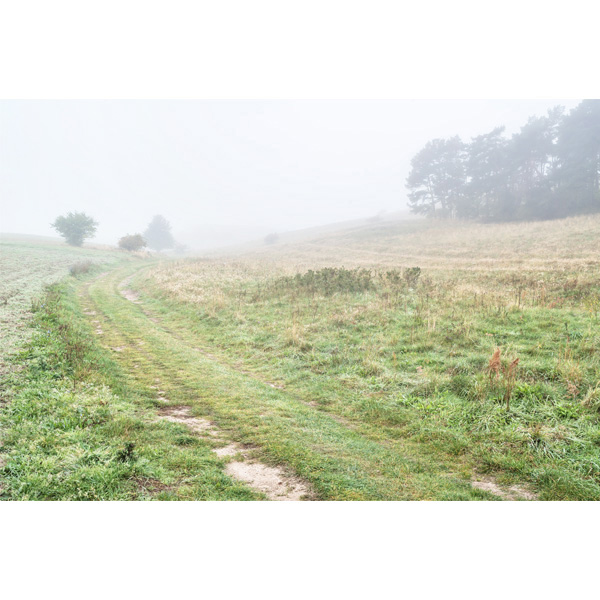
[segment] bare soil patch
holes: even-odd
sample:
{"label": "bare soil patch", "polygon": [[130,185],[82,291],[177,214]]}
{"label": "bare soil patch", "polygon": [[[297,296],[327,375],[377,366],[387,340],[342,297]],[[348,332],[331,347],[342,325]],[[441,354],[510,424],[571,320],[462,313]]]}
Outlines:
{"label": "bare soil patch", "polygon": [[170,406],[160,410],[160,417],[171,422],[184,424],[195,432],[201,434],[206,434],[216,436],[218,433],[210,422],[204,419],[196,417],[192,415],[189,407],[185,406]]}
{"label": "bare soil patch", "polygon": [[168,404],[169,400],[168,399],[165,395],[165,392],[160,390],[158,392],[157,400],[162,403]]}
{"label": "bare soil patch", "polygon": [[[238,460],[227,464],[225,471],[228,475],[245,483],[251,487],[265,494],[270,500],[285,501],[294,501],[308,498],[312,495],[308,484],[297,477],[288,475],[282,468],[269,466],[253,460]],[[160,410],[160,417],[171,422],[184,424],[197,434],[209,435],[219,439],[219,432],[209,421],[192,415],[189,406],[169,406]],[[252,448],[235,443],[231,443],[223,447],[213,449],[214,453],[221,458],[238,456],[244,459]]]}
{"label": "bare soil patch", "polygon": [[478,489],[484,490],[507,500],[536,500],[537,498],[535,494],[520,486],[513,485],[507,488],[501,488],[495,479],[489,476],[481,477],[478,480],[472,481],[472,486]]}
{"label": "bare soil patch", "polygon": [[133,479],[141,491],[145,491],[151,493],[156,493],[160,492],[174,489],[174,487],[165,484],[156,479],[152,478],[142,477],[137,477]]}
{"label": "bare soil patch", "polygon": [[120,289],[120,292],[123,297],[130,301],[134,303],[139,303],[139,294],[129,289]]}
{"label": "bare soil patch", "polygon": [[140,294],[132,290],[127,287],[131,281],[133,275],[124,279],[119,285],[119,291],[122,296],[126,299],[134,303],[139,303]]}
{"label": "bare soil patch", "polygon": [[233,456],[240,454],[244,455],[245,453],[243,449],[237,444],[230,444],[224,447],[214,449],[213,451],[216,455],[220,457]]}
{"label": "bare soil patch", "polygon": [[245,482],[252,487],[264,493],[270,500],[283,501],[297,501],[309,496],[310,494],[308,486],[298,478],[289,476],[280,467],[273,467],[257,462],[230,462],[226,467],[226,473],[235,478]]}

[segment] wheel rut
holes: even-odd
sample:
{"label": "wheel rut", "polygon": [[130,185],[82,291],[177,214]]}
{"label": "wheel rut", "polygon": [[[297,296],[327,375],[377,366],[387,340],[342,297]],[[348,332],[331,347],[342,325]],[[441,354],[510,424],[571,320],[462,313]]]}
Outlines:
{"label": "wheel rut", "polygon": [[[157,421],[165,421],[186,427],[191,433],[207,440],[213,445],[212,452],[225,462],[224,472],[232,478],[237,480],[265,496],[268,500],[281,501],[314,500],[316,495],[310,484],[281,466],[272,466],[259,461],[255,457],[261,448],[232,441],[210,421],[204,418],[194,415],[190,406],[170,404],[167,392],[158,385],[149,386],[156,391],[156,400],[165,406],[158,408]],[[92,283],[108,274],[104,273],[84,285],[79,295],[84,307],[83,313],[88,317],[95,328],[95,333],[100,336],[104,334],[100,318],[104,316],[89,294],[89,288]],[[145,356],[146,360],[152,357],[146,352],[142,351],[144,344],[140,339],[136,341],[129,339],[127,345],[105,346],[111,350],[118,353],[129,350]],[[127,300],[135,304],[141,304],[139,294],[127,288],[134,274],[121,281],[117,287],[120,294]],[[142,310],[154,323],[158,321]],[[154,383],[161,384],[160,378],[156,378]]]}
{"label": "wheel rut", "polygon": [[232,477],[245,483],[256,490],[265,494],[270,500],[283,501],[290,501],[308,499],[314,496],[309,484],[298,477],[290,474],[281,467],[268,465],[251,458],[252,453],[257,447],[239,444],[226,439],[223,433],[216,428],[214,424],[203,418],[194,416],[189,406],[169,406],[159,410],[159,418],[175,423],[182,424],[199,436],[208,437],[221,444],[212,450],[218,457],[228,460],[224,471]]}
{"label": "wheel rut", "polygon": [[[264,378],[251,371],[245,369],[238,364],[232,364],[223,360],[214,354],[198,346],[189,345],[186,339],[177,332],[167,326],[154,314],[145,307],[140,306],[142,313],[153,323],[158,325],[167,333],[196,352],[213,361],[257,381],[274,389],[281,390],[285,390],[285,386],[281,383],[275,383]],[[137,305],[141,305],[140,295],[136,292],[127,288],[135,274],[123,280],[118,286],[121,295],[126,299]],[[353,423],[347,419],[339,415],[327,412],[327,414],[338,423],[350,429],[356,431],[357,429]],[[298,396],[287,391],[287,397],[312,408],[318,408],[317,402],[310,400],[306,400]]]}
{"label": "wheel rut", "polygon": [[[152,387],[155,409],[149,420],[185,427],[190,433],[207,441],[215,456],[223,461],[223,471],[232,478],[263,494],[270,500],[311,500],[319,499],[312,485],[287,468],[277,464],[290,448],[291,463],[301,472],[309,464],[310,473],[315,473],[314,484],[320,486],[321,470],[313,468],[323,456],[323,465],[341,464],[340,471],[326,472],[327,482],[336,481],[334,499],[380,499],[380,487],[386,486],[384,499],[432,498],[410,482],[414,476],[421,482],[422,464],[420,454],[385,440],[341,416],[321,409],[310,399],[300,398],[282,387],[194,345],[190,338],[165,325],[160,316],[148,309],[140,295],[128,289],[134,274],[120,272],[107,281],[85,289],[85,302],[90,321],[97,320],[97,326],[106,330],[106,334],[100,337],[101,343],[112,350],[116,359],[125,361],[129,375],[147,390]],[[435,471],[443,487],[472,489],[470,481],[458,481],[444,476],[444,471]],[[291,446],[278,446],[277,431],[284,433],[288,422],[293,433]],[[148,381],[148,371],[161,376],[164,380]],[[272,425],[258,425],[261,419],[268,419]],[[209,389],[215,385],[216,405]],[[298,459],[305,453],[313,463]],[[275,457],[276,465],[270,464],[270,456]],[[230,381],[233,394],[228,400]],[[347,479],[346,472],[357,481]],[[272,439],[276,445],[271,452]]]}

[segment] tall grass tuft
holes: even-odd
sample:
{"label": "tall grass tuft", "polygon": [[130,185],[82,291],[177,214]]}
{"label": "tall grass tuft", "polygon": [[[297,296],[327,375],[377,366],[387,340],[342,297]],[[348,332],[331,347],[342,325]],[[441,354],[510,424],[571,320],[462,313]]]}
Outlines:
{"label": "tall grass tuft", "polygon": [[491,385],[499,383],[501,379],[504,389],[504,399],[507,411],[510,411],[510,400],[515,384],[517,371],[520,358],[516,358],[508,363],[502,364],[500,348],[496,348],[488,364],[488,371]]}

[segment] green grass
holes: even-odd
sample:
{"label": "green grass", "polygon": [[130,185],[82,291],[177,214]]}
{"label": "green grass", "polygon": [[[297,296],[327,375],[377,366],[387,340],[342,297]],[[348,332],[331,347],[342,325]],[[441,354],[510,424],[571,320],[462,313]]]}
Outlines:
{"label": "green grass", "polygon": [[[254,499],[262,496],[224,474],[226,462],[210,451],[221,442],[193,435],[184,426],[160,420],[159,386],[171,406],[184,405],[215,424],[226,439],[249,446],[254,459],[288,469],[308,482],[318,500],[477,500],[498,498],[471,486],[472,479],[485,475],[503,486],[522,485],[542,500],[600,500],[600,335],[599,218],[585,217],[556,222],[489,226],[421,222],[379,224],[260,249],[242,256],[158,262],[131,260],[110,266],[107,276],[70,278],[36,305],[32,339],[17,360],[25,368],[13,374],[12,399],[0,412],[3,427],[2,456],[3,497],[14,499]],[[501,367],[519,358],[514,381],[487,367],[496,347],[501,349]],[[139,293],[139,302],[130,302],[118,292],[124,280]]]}
{"label": "green grass", "polygon": [[102,316],[103,343],[110,347],[123,348],[115,357],[126,371],[135,375],[136,386],[150,388],[157,377],[172,405],[190,405],[198,415],[208,418],[231,439],[255,447],[254,456],[267,463],[286,465],[311,483],[319,499],[404,499],[416,498],[465,499],[486,497],[483,493],[472,489],[464,479],[452,472],[447,465],[432,457],[399,452],[399,442],[389,445],[374,428],[341,424],[339,418],[324,413],[284,391],[272,387],[268,382],[244,372],[200,351],[195,345],[196,338],[185,339],[179,331],[172,331],[167,321],[154,322],[136,305],[114,293],[118,283],[128,276],[131,270],[123,270],[93,283],[89,290],[91,305]]}
{"label": "green grass", "polygon": [[75,291],[76,284],[72,282],[53,286],[36,306],[33,327],[33,337],[15,359],[25,368],[12,375],[13,397],[0,412],[2,432],[0,483],[0,498],[15,500],[127,500],[136,499],[191,500],[254,499],[257,495],[224,475],[222,462],[213,454],[209,443],[190,435],[184,427],[156,419],[156,412],[152,410],[154,393],[140,386],[132,386],[128,377],[114,362],[107,351],[98,346],[93,333],[81,310]]}
{"label": "green grass", "polygon": [[[319,290],[319,278],[327,279],[327,270],[316,276],[289,276],[295,271],[305,272],[312,244],[285,247],[246,258],[164,264],[137,283],[139,290],[147,293],[146,303],[163,322],[189,344],[200,346],[226,363],[284,387],[287,394],[312,403],[320,412],[341,417],[363,431],[376,431],[379,438],[403,453],[440,461],[459,472],[492,473],[502,482],[526,484],[544,499],[600,499],[598,388],[600,379],[598,311],[600,282],[595,254],[598,247],[598,218],[579,221],[517,226],[463,227],[460,249],[443,245],[455,239],[457,228],[438,226],[437,244],[428,236],[424,252],[430,267],[424,267],[417,284],[409,284],[402,274],[415,265],[419,238],[409,225],[403,244],[411,262],[400,262],[373,269],[371,290],[358,279],[355,291],[334,272]],[[392,242],[379,227],[349,235],[344,249],[338,235],[336,263],[328,257],[328,265],[363,266],[372,249]],[[501,348],[504,364],[517,357],[520,361],[508,412],[505,401],[506,386],[502,378],[490,378],[487,365],[496,347]],[[510,249],[507,243],[530,232],[534,238],[518,245]],[[487,237],[486,256],[498,255],[496,261],[476,255]],[[323,253],[334,245],[330,238],[323,240]],[[315,270],[323,261],[320,257],[313,262]]]}
{"label": "green grass", "polygon": [[0,243],[1,274],[0,285],[0,336],[2,343],[0,350],[0,378],[8,369],[7,358],[26,341],[31,330],[27,325],[32,300],[41,294],[45,286],[58,281],[68,275],[72,266],[79,265],[116,264],[124,258],[123,254],[114,251],[91,248],[77,248],[58,243],[43,242],[30,239],[4,235]]}

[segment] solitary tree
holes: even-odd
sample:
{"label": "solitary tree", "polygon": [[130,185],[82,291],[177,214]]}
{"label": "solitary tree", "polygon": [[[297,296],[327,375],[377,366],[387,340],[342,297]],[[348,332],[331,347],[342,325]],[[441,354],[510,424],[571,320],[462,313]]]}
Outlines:
{"label": "solitary tree", "polygon": [[60,216],[55,219],[51,226],[56,229],[68,244],[75,246],[81,246],[86,238],[92,237],[96,231],[98,224],[93,218],[84,213],[70,212],[65,216]]}
{"label": "solitary tree", "polygon": [[174,248],[175,242],[171,232],[171,226],[167,220],[161,215],[155,215],[143,235],[144,238],[147,242],[147,246],[157,251]]}
{"label": "solitary tree", "polygon": [[146,246],[146,241],[141,234],[136,234],[132,235],[128,235],[121,237],[118,243],[119,248],[130,251],[136,251],[140,250]]}

